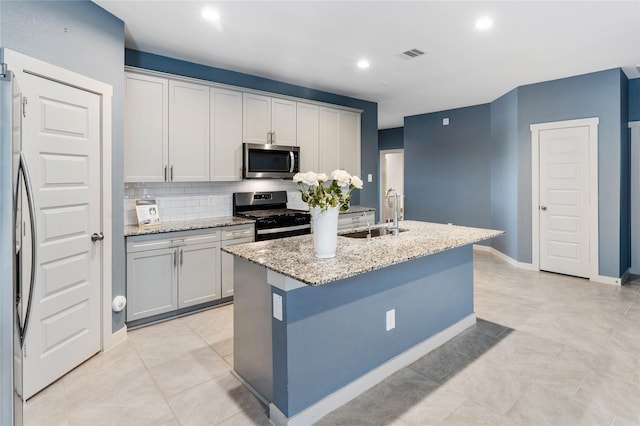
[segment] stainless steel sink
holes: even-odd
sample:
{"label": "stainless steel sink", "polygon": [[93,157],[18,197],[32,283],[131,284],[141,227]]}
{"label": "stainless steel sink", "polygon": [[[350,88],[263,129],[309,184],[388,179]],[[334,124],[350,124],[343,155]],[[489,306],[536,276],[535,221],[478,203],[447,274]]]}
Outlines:
{"label": "stainless steel sink", "polygon": [[[394,234],[392,230],[389,230],[385,227],[381,227],[379,228],[374,228],[370,230],[370,233],[366,230],[341,234],[340,235],[344,237],[353,238],[367,238],[370,234],[371,238]],[[398,232],[404,232],[408,230],[400,228]]]}

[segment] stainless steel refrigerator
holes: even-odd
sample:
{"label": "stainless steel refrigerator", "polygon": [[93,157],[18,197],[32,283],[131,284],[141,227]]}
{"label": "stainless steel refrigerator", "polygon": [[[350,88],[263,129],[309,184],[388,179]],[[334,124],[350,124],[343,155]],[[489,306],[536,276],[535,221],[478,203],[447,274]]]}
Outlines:
{"label": "stainless steel refrigerator", "polygon": [[[23,406],[22,389],[22,347],[28,328],[28,320],[31,306],[30,299],[35,281],[35,270],[36,255],[32,250],[35,246],[32,239],[35,238],[34,206],[27,164],[22,151],[21,126],[22,97],[14,75],[2,61],[2,51],[0,48],[0,425],[22,425]],[[29,241],[24,241],[24,236],[30,234]]]}

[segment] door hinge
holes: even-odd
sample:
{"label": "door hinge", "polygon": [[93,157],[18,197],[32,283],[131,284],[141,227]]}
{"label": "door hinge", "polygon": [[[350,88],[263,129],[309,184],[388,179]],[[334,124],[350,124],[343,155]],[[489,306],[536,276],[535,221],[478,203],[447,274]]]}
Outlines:
{"label": "door hinge", "polygon": [[22,109],[23,117],[26,118],[26,107],[28,102],[27,97],[23,97],[22,102]]}
{"label": "door hinge", "polygon": [[0,63],[0,78],[6,78],[8,74],[8,71],[6,63]]}

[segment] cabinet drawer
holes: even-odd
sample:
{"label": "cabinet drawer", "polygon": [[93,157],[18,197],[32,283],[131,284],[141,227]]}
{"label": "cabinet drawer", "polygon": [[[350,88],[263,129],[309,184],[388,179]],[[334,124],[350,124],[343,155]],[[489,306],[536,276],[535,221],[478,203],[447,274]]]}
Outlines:
{"label": "cabinet drawer", "polygon": [[157,249],[177,247],[186,245],[207,243],[220,241],[221,231],[217,228],[210,228],[208,229],[203,229],[184,231],[179,231],[157,234],[151,234],[131,237],[127,237],[127,253],[132,253]]}
{"label": "cabinet drawer", "polygon": [[235,226],[222,229],[222,238],[221,236],[222,241],[244,238],[250,238],[254,237],[254,225],[243,225],[239,226]]}

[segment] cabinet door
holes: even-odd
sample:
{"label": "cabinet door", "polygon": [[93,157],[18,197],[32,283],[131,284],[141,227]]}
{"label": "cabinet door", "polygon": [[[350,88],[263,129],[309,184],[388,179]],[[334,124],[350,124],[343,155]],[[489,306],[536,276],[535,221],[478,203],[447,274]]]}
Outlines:
{"label": "cabinet door", "polygon": [[295,146],[297,138],[296,135],[296,102],[277,98],[272,98],[271,111],[272,114],[271,119],[272,142],[275,144],[282,145]]}
{"label": "cabinet door", "polygon": [[340,111],[340,140],[342,161],[341,162],[341,168],[353,175],[361,177],[360,160],[360,114],[354,112]]}
{"label": "cabinet door", "polygon": [[211,88],[210,93],[210,181],[238,181],[242,179],[242,105],[243,101],[242,92]]}
{"label": "cabinet door", "polygon": [[125,139],[124,148],[124,182],[165,182],[165,169],[168,165],[168,80],[160,78],[129,73],[125,73],[125,124],[124,135]]}
{"label": "cabinet door", "polygon": [[340,135],[340,111],[332,108],[320,107],[319,112],[319,172],[323,172],[329,175],[332,171],[340,168],[341,164]]}
{"label": "cabinet door", "polygon": [[297,103],[297,144],[300,148],[300,165],[299,170],[302,172],[319,170],[319,106],[302,103]]}
{"label": "cabinet door", "polygon": [[209,86],[200,85],[177,81],[170,81],[169,108],[169,156],[170,164],[169,173],[171,181],[209,181]]}
{"label": "cabinet door", "polygon": [[180,268],[179,283],[179,300],[178,307],[182,308],[199,304],[219,299],[221,294],[220,283],[220,243],[209,243],[207,244],[187,245],[179,249],[178,263]]}
{"label": "cabinet door", "polygon": [[178,306],[177,279],[177,266],[176,249],[171,248],[128,253],[127,258],[127,321],[131,321],[175,310]]}
{"label": "cabinet door", "polygon": [[249,143],[255,143],[262,144],[270,142],[271,124],[271,99],[270,97],[247,93],[243,93],[243,141]]}

